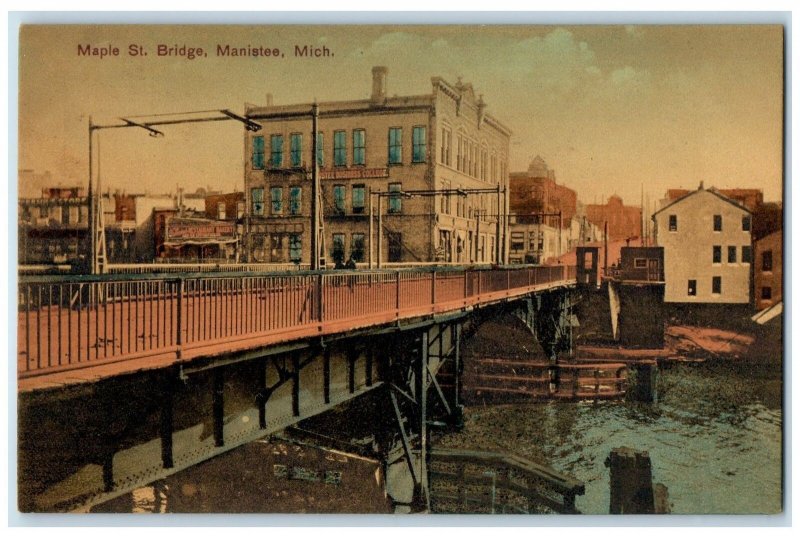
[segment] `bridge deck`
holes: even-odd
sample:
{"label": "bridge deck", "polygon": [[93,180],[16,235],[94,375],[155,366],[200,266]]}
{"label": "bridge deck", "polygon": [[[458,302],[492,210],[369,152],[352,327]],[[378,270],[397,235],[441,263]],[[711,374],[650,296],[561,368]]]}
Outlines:
{"label": "bridge deck", "polygon": [[534,292],[574,284],[574,267],[557,266],[443,271],[418,270],[278,275],[174,275],[153,277],[115,276],[108,278],[33,277],[23,279],[19,286],[18,341],[18,388],[22,392],[96,380],[116,375],[192,361],[198,358],[251,350],[303,338],[333,334],[506,300]]}

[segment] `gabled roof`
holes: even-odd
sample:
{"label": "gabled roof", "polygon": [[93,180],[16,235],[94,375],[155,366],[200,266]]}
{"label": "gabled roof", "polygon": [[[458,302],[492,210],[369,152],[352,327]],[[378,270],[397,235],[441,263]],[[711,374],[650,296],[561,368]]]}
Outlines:
{"label": "gabled roof", "polygon": [[652,217],[655,217],[659,213],[701,192],[707,192],[716,196],[722,200],[733,205],[738,208],[750,214],[751,212],[748,208],[739,203],[734,200],[723,195],[713,188],[709,189],[700,188],[676,199],[657,211],[653,213]]}

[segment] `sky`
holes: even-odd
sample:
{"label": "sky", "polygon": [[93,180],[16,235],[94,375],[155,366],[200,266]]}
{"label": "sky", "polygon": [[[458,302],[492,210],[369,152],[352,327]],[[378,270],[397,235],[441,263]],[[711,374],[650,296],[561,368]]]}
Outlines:
{"label": "sky", "polygon": [[[652,204],[670,188],[696,188],[701,181],[707,186],[762,188],[767,201],[781,200],[783,115],[783,28],[777,26],[107,26],[23,26],[20,36],[19,123],[19,168],[51,173],[63,185],[86,185],[88,174],[88,117],[96,123],[115,123],[119,117],[226,108],[242,114],[245,102],[263,105],[268,92],[277,104],[369,98],[372,65],[388,66],[388,94],[415,95],[431,93],[431,76],[471,83],[487,104],[487,111],[512,129],[509,170],[524,171],[533,157],[540,154],[555,171],[557,181],[575,189],[582,203],[596,203],[618,193],[628,205],[639,205],[642,188]],[[180,185],[190,192],[202,186],[227,191],[243,188],[243,126],[234,121],[164,127],[164,138],[152,138],[139,129],[99,130],[99,159],[104,190],[170,192]],[[216,57],[216,46],[279,48],[285,57]],[[203,47],[209,56],[192,59],[157,55],[157,45]],[[333,57],[294,58],[294,45],[327,46]],[[79,56],[78,45],[119,48],[117,57]],[[20,196],[35,195],[42,185],[20,185]],[[148,56],[129,56],[130,45],[142,45]]]}

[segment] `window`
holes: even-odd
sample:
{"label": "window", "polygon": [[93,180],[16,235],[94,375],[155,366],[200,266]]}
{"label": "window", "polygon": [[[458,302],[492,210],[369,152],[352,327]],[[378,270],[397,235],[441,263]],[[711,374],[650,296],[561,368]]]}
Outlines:
{"label": "window", "polygon": [[290,203],[289,210],[291,215],[297,215],[301,214],[302,187],[296,186],[292,186],[290,189]]}
{"label": "window", "polygon": [[334,131],[334,166],[346,166],[346,131]]}
{"label": "window", "polygon": [[270,236],[270,261],[275,262],[285,262],[285,254],[283,245],[284,243],[284,236],[280,234],[274,234]]}
{"label": "window", "polygon": [[510,242],[510,250],[515,251],[523,251],[525,247],[525,241],[524,232],[512,232]]}
{"label": "window", "polygon": [[364,260],[365,242],[365,235],[362,233],[353,233],[351,241],[351,259],[355,262],[361,262]]}
{"label": "window", "polygon": [[751,263],[752,259],[752,247],[750,246],[742,246],[742,263]]}
{"label": "window", "polygon": [[771,299],[772,297],[771,287],[767,286],[765,286],[761,288],[761,299]]}
{"label": "window", "polygon": [[729,246],[728,249],[728,263],[736,263],[737,259],[737,248],[734,246]]}
{"label": "window", "polygon": [[688,286],[687,295],[690,296],[696,296],[697,292],[697,284],[696,280],[688,280]]}
{"label": "window", "polygon": [[217,218],[220,220],[225,220],[226,218],[226,207],[224,202],[219,202],[217,205]]}
{"label": "window", "polygon": [[290,251],[289,254],[290,260],[294,263],[300,263],[302,254],[302,236],[299,234],[290,234],[289,239],[289,247]]}
{"label": "window", "polygon": [[273,187],[270,190],[271,196],[272,214],[278,214],[282,213],[282,187]]}
{"label": "window", "polygon": [[300,167],[302,163],[302,134],[298,133],[292,133],[290,140],[290,158],[292,167]]}
{"label": "window", "polygon": [[62,206],[61,209],[61,221],[62,225],[68,225],[69,223],[69,207],[67,206]]}
{"label": "window", "polygon": [[388,244],[388,262],[400,262],[402,257],[402,234],[395,232],[390,232],[387,234]]}
{"label": "window", "polygon": [[634,268],[641,269],[646,268],[647,266],[647,259],[643,258],[635,258],[634,261]]}
{"label": "window", "polygon": [[402,190],[402,183],[389,183],[389,193],[398,193],[389,195],[389,202],[388,213],[400,213],[402,209],[402,201],[400,193]]}
{"label": "window", "polygon": [[744,215],[746,216],[742,216],[742,231],[750,231],[751,229],[751,217],[748,215]]}
{"label": "window", "polygon": [[717,245],[716,244],[713,248],[712,263],[717,263],[715,264],[721,263],[721,246]]}
{"label": "window", "polygon": [[722,216],[720,215],[714,215],[713,218],[713,230],[716,231],[722,231]]}
{"label": "window", "polygon": [[442,128],[441,155],[441,163],[447,165],[451,165],[451,131],[446,128]]}
{"label": "window", "polygon": [[252,139],[252,167],[255,169],[264,169],[264,136],[254,136]]}
{"label": "window", "polygon": [[457,140],[457,170],[463,171],[463,161],[464,163],[463,154],[463,140],[462,135],[459,134]]}
{"label": "window", "polygon": [[317,132],[317,146],[316,150],[317,154],[317,164],[320,168],[324,166],[324,136],[322,132]]}
{"label": "window", "polygon": [[481,153],[480,170],[480,179],[487,180],[488,158],[488,151],[484,148]]}
{"label": "window", "polygon": [[669,215],[669,231],[672,232],[677,231],[678,227],[678,222],[677,215]]}
{"label": "window", "polygon": [[767,250],[762,253],[762,271],[772,271],[773,267],[773,259],[771,250]]}
{"label": "window", "polygon": [[426,161],[426,151],[427,145],[426,128],[421,126],[413,127],[412,136],[412,162],[421,163]]}
{"label": "window", "polygon": [[282,163],[283,149],[283,135],[271,135],[271,167],[276,168],[281,167]]}
{"label": "window", "polygon": [[713,277],[712,278],[712,293],[715,294],[721,294],[722,292],[721,276],[715,276]]}
{"label": "window", "polygon": [[353,185],[352,190],[352,210],[354,214],[360,214],[364,212],[365,204],[365,185]]}
{"label": "window", "polygon": [[334,205],[334,209],[337,214],[345,214],[345,199],[346,187],[343,185],[335,185],[333,188]]}
{"label": "window", "polygon": [[345,249],[345,235],[341,233],[334,233],[332,239],[333,237],[333,242],[332,247],[331,256],[335,264],[340,264],[344,263]]}
{"label": "window", "polygon": [[256,216],[264,215],[264,188],[251,188],[252,211],[253,215],[258,215]]}
{"label": "window", "polygon": [[402,164],[402,128],[389,128],[388,153],[388,164]]}
{"label": "window", "polygon": [[362,129],[357,129],[352,132],[353,140],[353,165],[365,165],[365,131]]}
{"label": "window", "polygon": [[243,218],[245,210],[245,203],[242,201],[238,201],[237,204],[237,219],[239,219]]}

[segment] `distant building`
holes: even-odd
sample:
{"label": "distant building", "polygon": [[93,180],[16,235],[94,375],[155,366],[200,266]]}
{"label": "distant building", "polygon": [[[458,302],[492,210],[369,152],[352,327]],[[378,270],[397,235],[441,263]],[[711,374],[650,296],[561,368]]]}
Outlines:
{"label": "distant building", "polygon": [[238,237],[235,222],[215,220],[196,216],[180,216],[176,210],[162,210],[155,213],[155,247],[158,261],[166,261],[179,263],[236,262]]}
{"label": "distant building", "polygon": [[568,230],[543,224],[525,223],[514,222],[514,217],[511,217],[511,223],[509,227],[509,263],[514,264],[522,263],[535,264],[542,264],[551,259],[556,258],[566,251]]}
{"label": "distant building", "polygon": [[215,220],[243,221],[245,213],[245,197],[244,192],[232,192],[234,193],[216,194],[210,194],[205,196],[205,214],[207,218]]}
{"label": "distant building", "polygon": [[754,268],[754,305],[759,311],[782,301],[782,287],[783,265],[782,260],[783,234],[781,229],[754,242],[755,261]]}
{"label": "distant building", "polygon": [[619,263],[609,270],[609,277],[625,282],[649,282],[664,283],[664,247],[621,247]]}
{"label": "distant building", "polygon": [[[118,191],[113,196],[113,221],[106,223],[106,246],[110,263],[148,263],[153,261],[156,256],[154,237],[155,224],[154,219],[155,212],[159,210],[177,210],[177,201],[175,196],[170,194],[154,195],[148,193],[128,194]],[[109,210],[108,204],[105,209]]]}
{"label": "distant building", "polygon": [[664,273],[664,247],[621,247],[619,264],[608,270],[608,293],[611,315],[612,333],[624,346],[645,347],[663,347],[664,342],[665,320],[664,297],[665,290]]}
{"label": "distant building", "polygon": [[[511,213],[519,224],[537,223],[541,221],[551,226],[569,227],[569,223],[576,214],[577,206],[577,196],[575,191],[565,186],[557,184],[555,180],[555,172],[547,167],[546,162],[538,155],[529,165],[528,170],[524,172],[511,172],[509,179],[510,197],[509,201]],[[561,218],[557,216],[560,212]]]}
{"label": "distant building", "polygon": [[640,207],[624,206],[621,196],[613,195],[608,200],[606,204],[586,204],[585,209],[586,219],[603,231],[607,222],[608,228],[608,239],[612,241],[629,239],[642,237],[642,211]]}
{"label": "distant building", "polygon": [[[437,76],[431,79],[430,93],[392,98],[388,92],[386,67],[372,69],[372,93],[369,99],[319,103],[318,147],[316,156],[312,156],[312,104],[246,106],[247,117],[263,126],[262,131],[245,133],[247,160],[245,168],[246,224],[246,249],[250,262],[310,261],[312,158],[319,162],[326,262],[330,264],[341,259],[367,262],[371,247],[377,257],[388,262],[496,262],[496,244],[505,248],[505,221],[498,239],[496,222],[508,213],[506,197],[495,193],[406,197],[403,192],[417,190],[433,191],[478,188],[506,190],[510,130],[487,112],[482,96],[476,94],[471,84],[447,82]],[[382,229],[377,230],[377,217],[374,223],[374,237],[370,237],[369,211],[378,212],[377,192],[398,192],[381,199]],[[382,234],[381,253],[377,253],[377,233]]]}
{"label": "distant building", "polygon": [[707,190],[701,187],[663,207],[653,215],[657,245],[664,247],[664,261],[666,286],[665,301],[669,303],[711,303],[744,304],[750,302],[750,276],[752,255],[751,238],[751,214],[748,208],[712,189]]}
{"label": "distant building", "polygon": [[90,230],[88,226],[88,199],[82,187],[50,187],[42,189],[42,197],[18,199],[19,243],[18,247],[19,263],[24,265],[59,264],[81,265],[87,263]]}
{"label": "distant building", "polygon": [[753,240],[756,241],[783,228],[783,212],[782,203],[778,202],[765,202],[757,206],[753,212],[752,232]]}

